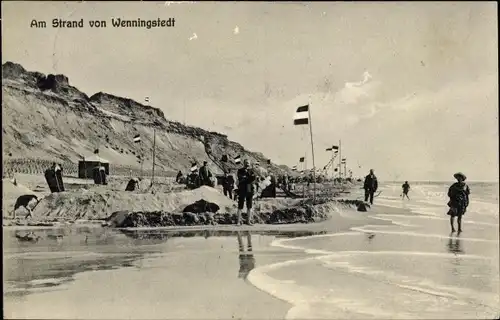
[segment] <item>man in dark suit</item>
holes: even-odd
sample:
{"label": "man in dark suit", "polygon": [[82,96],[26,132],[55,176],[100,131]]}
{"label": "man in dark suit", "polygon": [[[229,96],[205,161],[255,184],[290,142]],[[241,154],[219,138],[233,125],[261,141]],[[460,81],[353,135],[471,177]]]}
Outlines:
{"label": "man in dark suit", "polygon": [[245,159],[244,163],[242,168],[238,169],[237,173],[238,183],[238,203],[237,224],[240,225],[241,223],[241,212],[246,201],[247,213],[247,224],[251,225],[252,223],[251,219],[252,217],[251,213],[253,196],[255,191],[255,186],[256,176],[253,170],[250,166],[249,161]]}
{"label": "man in dark suit", "polygon": [[365,196],[365,201],[366,203],[369,199],[370,200],[370,204],[373,204],[374,194],[377,191],[378,187],[378,182],[373,170],[374,169],[370,169],[370,173],[365,178],[364,184]]}

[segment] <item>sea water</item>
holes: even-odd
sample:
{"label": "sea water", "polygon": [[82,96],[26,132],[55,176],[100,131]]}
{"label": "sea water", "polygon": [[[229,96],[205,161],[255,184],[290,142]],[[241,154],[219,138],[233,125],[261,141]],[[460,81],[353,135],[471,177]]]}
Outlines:
{"label": "sea water", "polygon": [[450,233],[449,218],[446,213],[448,183],[412,183],[409,200],[401,198],[401,183],[389,183],[381,186],[379,196],[375,198],[375,207],[392,207],[391,213],[387,214],[380,209],[374,218],[392,222],[392,225],[369,225],[353,228],[348,232],[291,239],[276,239],[272,246],[298,250],[314,254],[307,258],[287,261],[255,268],[249,275],[250,282],[260,289],[293,305],[287,315],[287,319],[322,318],[385,318],[482,319],[492,319],[500,316],[499,267],[499,229],[498,184],[470,183],[471,193],[470,205],[463,219],[463,233]]}

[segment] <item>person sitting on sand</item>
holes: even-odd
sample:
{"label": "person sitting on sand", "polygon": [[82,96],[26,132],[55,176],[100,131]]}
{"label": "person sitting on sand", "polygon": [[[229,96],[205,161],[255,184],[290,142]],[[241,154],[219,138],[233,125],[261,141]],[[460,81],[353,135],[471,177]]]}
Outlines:
{"label": "person sitting on sand", "polygon": [[465,183],[466,177],[463,173],[459,172],[453,175],[458,181],[451,185],[448,191],[448,196],[450,199],[448,203],[449,209],[448,213],[447,213],[450,217],[451,232],[455,232],[454,223],[454,217],[457,217],[458,228],[458,232],[462,232],[462,216],[464,215],[469,204],[469,200],[470,190],[469,186]]}
{"label": "person sitting on sand", "polygon": [[405,181],[405,182],[402,186],[403,192],[402,196],[404,200],[405,195],[409,201],[410,199],[408,195],[409,189],[410,191],[410,186],[408,182],[409,181]]}
{"label": "person sitting on sand", "polygon": [[369,199],[370,200],[370,204],[373,204],[374,194],[377,191],[378,187],[378,183],[377,178],[374,174],[374,170],[370,168],[370,173],[365,178],[364,184],[365,196],[365,201],[366,203]]}
{"label": "person sitting on sand", "polygon": [[247,213],[247,224],[252,225],[251,218],[252,201],[255,189],[254,184],[256,179],[256,175],[250,167],[249,161],[245,158],[242,168],[238,169],[237,173],[238,185],[238,201],[237,224],[241,226],[241,211],[243,208],[246,201]]}
{"label": "person sitting on sand", "polygon": [[179,171],[176,177],[176,183],[180,183],[182,180],[183,176],[182,171],[179,170]]}

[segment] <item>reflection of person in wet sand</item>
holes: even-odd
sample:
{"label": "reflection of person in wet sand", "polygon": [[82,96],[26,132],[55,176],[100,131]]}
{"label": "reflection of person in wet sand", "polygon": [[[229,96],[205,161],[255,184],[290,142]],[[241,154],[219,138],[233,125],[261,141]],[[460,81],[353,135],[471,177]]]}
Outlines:
{"label": "reflection of person in wet sand", "polygon": [[237,236],[239,247],[239,265],[240,263],[239,276],[237,277],[241,278],[246,279],[251,270],[255,268],[255,259],[253,253],[250,231],[246,233],[247,243],[247,249],[245,253],[244,243],[242,237],[242,233],[237,231]]}
{"label": "reflection of person in wet sand", "polygon": [[461,245],[461,242],[458,234],[457,237],[453,238],[451,233],[450,235],[447,247],[448,247],[448,252],[456,254],[463,253],[464,253],[464,251]]}

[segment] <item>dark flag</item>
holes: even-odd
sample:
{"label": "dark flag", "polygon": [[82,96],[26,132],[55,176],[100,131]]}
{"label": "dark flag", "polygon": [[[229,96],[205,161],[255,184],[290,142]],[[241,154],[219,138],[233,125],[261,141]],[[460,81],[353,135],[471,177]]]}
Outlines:
{"label": "dark flag", "polygon": [[305,105],[297,108],[294,118],[294,125],[304,125],[309,124],[309,105]]}
{"label": "dark flag", "polygon": [[305,157],[301,157],[299,160],[300,163],[301,161],[301,163],[305,161]]}

